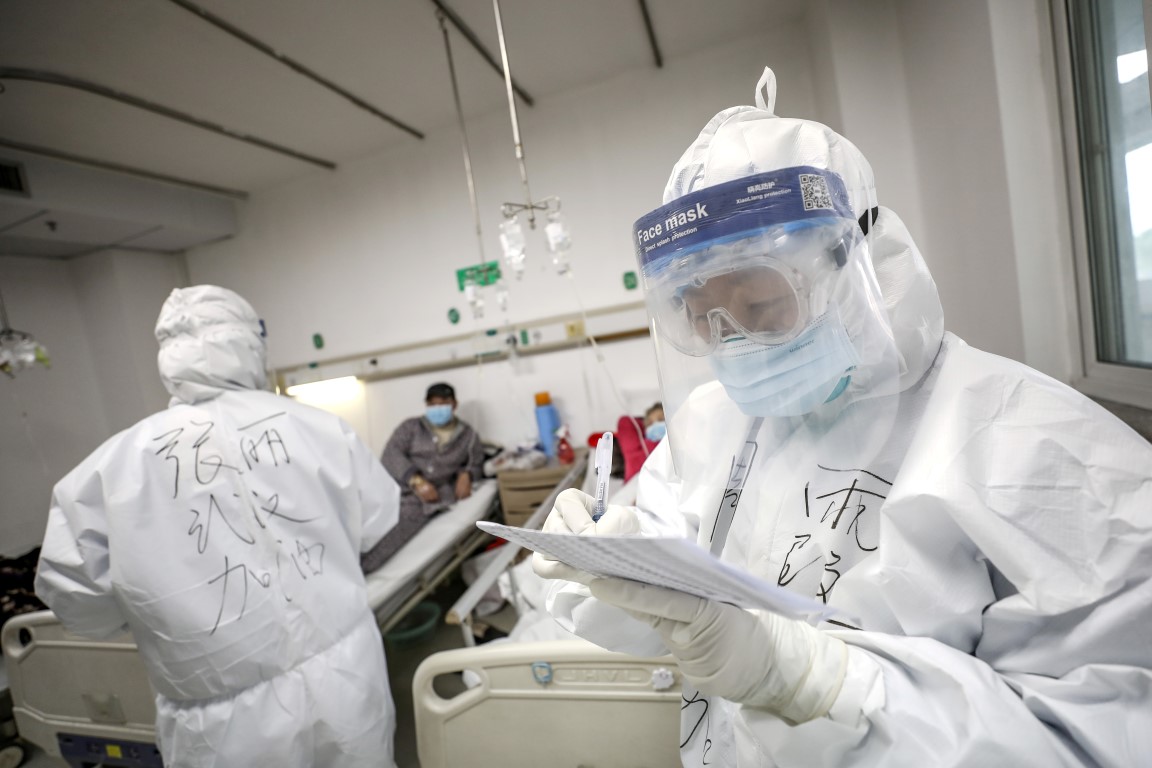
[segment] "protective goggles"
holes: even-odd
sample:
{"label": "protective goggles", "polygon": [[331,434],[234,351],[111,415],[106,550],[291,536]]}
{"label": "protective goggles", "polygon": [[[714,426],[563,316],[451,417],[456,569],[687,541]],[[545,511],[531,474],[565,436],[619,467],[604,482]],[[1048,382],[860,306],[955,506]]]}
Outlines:
{"label": "protective goggles", "polygon": [[863,234],[848,205],[847,195],[838,175],[815,168],[794,168],[753,176],[691,193],[637,221],[637,248],[651,317],[660,336],[686,355],[708,355],[721,340],[739,336],[773,346],[795,338],[822,307],[813,307],[815,297],[846,263]]}

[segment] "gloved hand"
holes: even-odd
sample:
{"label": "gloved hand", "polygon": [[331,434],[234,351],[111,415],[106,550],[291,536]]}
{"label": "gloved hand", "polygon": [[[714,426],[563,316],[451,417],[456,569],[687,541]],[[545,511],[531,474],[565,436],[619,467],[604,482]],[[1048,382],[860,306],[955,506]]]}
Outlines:
{"label": "gloved hand", "polygon": [[[568,489],[558,495],[553,509],[549,514],[542,528],[544,532],[584,535],[610,535],[637,534],[641,532],[639,520],[633,508],[616,505],[608,505],[604,514],[598,522],[593,522],[592,517],[595,512],[595,499],[577,489]],[[595,577],[541,553],[534,553],[532,559],[533,570],[541,577],[551,579],[564,579],[588,585]]]}
{"label": "gloved hand", "polygon": [[619,579],[596,579],[589,585],[594,598],[618,606],[636,618],[649,624],[659,633],[670,652],[678,658],[682,674],[702,692],[772,712],[795,725],[825,715],[840,692],[849,654],[845,643],[798,620],[765,611],[750,611],[675,591]]}

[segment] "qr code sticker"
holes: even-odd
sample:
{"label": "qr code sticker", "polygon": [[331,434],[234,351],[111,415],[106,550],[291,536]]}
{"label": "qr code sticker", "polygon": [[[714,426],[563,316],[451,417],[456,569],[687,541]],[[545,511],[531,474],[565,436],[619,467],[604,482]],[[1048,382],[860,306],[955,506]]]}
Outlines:
{"label": "qr code sticker", "polygon": [[801,188],[803,206],[804,210],[812,210],[819,209],[834,210],[833,204],[826,180],[823,176],[812,174],[799,174],[799,180]]}

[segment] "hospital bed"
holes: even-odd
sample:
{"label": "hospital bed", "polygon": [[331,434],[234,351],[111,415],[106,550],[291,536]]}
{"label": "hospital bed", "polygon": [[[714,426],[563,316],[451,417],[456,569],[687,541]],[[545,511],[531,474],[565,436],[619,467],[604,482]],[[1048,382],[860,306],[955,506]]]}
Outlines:
{"label": "hospital bed", "polygon": [[[672,656],[652,659],[611,653],[581,640],[532,643],[510,643],[440,652],[428,657],[418,668],[412,684],[420,768],[496,765],[506,768],[564,767],[635,768],[679,765],[680,675]],[[479,683],[448,698],[437,691],[455,683],[465,670],[470,670]]]}
{"label": "hospital bed", "polygon": [[[154,736],[155,698],[134,642],[128,634],[100,642],[68,634],[50,610],[16,616],[4,625],[0,639],[13,700],[16,726],[21,738],[78,768],[85,765],[161,767]],[[366,578],[369,602],[383,633],[396,624],[408,611],[451,574],[480,545],[491,539],[474,525],[477,521],[494,517],[497,507],[496,482],[488,479],[477,484],[472,495],[434,517],[384,565]]]}
{"label": "hospital bed", "polygon": [[77,768],[94,765],[160,768],[162,764],[154,743],[155,700],[143,663],[129,635],[96,642],[68,634],[50,610],[21,615],[8,621],[0,634],[13,700],[16,724],[20,737]]}
{"label": "hospital bed", "polygon": [[[557,629],[557,634],[571,639],[536,642],[495,641],[475,648],[472,613],[475,607],[502,574],[524,569],[510,567],[522,550],[509,542],[448,611],[447,621],[461,625],[466,648],[432,654],[418,667],[412,684],[420,767],[437,768],[464,765],[499,765],[512,768],[546,765],[599,768],[679,765],[679,734],[682,697],[679,672],[674,657],[643,658],[609,652]],[[583,472],[585,492],[593,487],[594,471],[577,464],[523,526],[539,529],[561,490],[576,484]],[[635,483],[622,486],[611,498],[612,503],[635,503]],[[524,636],[540,637],[539,626],[533,626]],[[459,692],[446,697],[449,687]]]}
{"label": "hospital bed", "polygon": [[22,763],[25,755],[24,749],[17,739],[17,733],[12,708],[12,702],[6,666],[2,654],[0,654],[0,768],[14,768]]}
{"label": "hospital bed", "polygon": [[[521,570],[512,567],[525,551],[520,547],[509,542],[504,544],[468,588],[447,611],[445,619],[447,623],[460,625],[465,646],[475,646],[477,633],[475,628],[474,609],[500,579],[510,583],[513,592],[517,589],[516,571]],[[566,488],[577,487],[587,493],[593,493],[595,486],[595,467],[588,454],[580,454],[570,470],[521,527],[539,530],[554,505],[556,497]],[[630,505],[635,503],[638,478],[637,474],[628,482],[615,489],[609,499],[610,504]]]}
{"label": "hospital bed", "polygon": [[368,597],[382,632],[386,633],[435,588],[454,573],[462,563],[480,546],[492,539],[477,528],[474,523],[494,517],[498,505],[497,486],[495,480],[484,480],[476,485],[471,496],[454,504],[447,510],[435,516],[408,542],[378,569],[366,577]]}

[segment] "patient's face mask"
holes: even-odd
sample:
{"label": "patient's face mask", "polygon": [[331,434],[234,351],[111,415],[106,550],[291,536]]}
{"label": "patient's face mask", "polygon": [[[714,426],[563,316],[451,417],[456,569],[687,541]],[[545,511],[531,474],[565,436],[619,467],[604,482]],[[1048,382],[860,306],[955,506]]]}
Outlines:
{"label": "patient's face mask", "polygon": [[425,412],[425,417],[429,422],[435,426],[445,426],[450,422],[453,416],[453,406],[449,404],[436,404],[427,406]]}
{"label": "patient's face mask", "polygon": [[659,442],[666,434],[666,426],[665,422],[661,420],[650,424],[646,428],[645,435],[648,440],[654,442]]}

